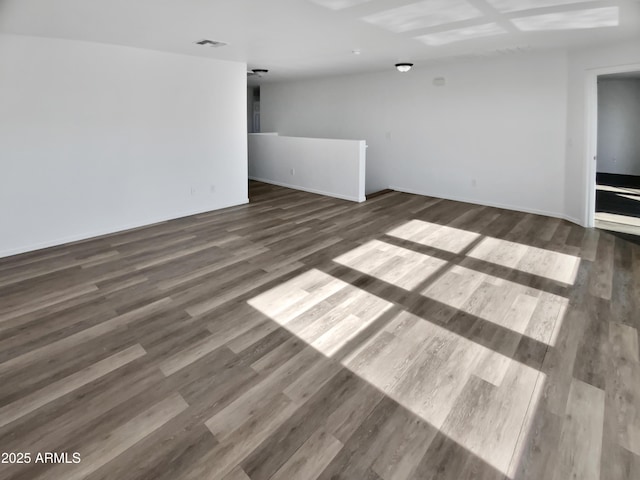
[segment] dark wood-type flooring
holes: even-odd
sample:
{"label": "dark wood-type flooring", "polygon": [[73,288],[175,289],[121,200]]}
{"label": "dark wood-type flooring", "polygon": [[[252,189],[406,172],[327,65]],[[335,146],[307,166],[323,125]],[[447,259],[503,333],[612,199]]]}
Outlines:
{"label": "dark wood-type flooring", "polygon": [[0,444],[2,452],[80,453],[80,464],[0,464],[1,479],[101,479],[352,480],[432,479],[632,480],[640,478],[640,364],[638,341],[640,318],[640,247],[602,231],[588,230],[559,219],[393,192],[357,204],[253,182],[249,204],[0,260]]}

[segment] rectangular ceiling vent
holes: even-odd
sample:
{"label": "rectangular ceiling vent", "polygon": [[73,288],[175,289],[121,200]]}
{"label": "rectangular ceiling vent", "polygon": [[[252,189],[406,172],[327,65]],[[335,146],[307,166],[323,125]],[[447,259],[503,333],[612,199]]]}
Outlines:
{"label": "rectangular ceiling vent", "polygon": [[204,40],[197,41],[194,43],[198,45],[211,47],[213,48],[227,46],[228,44],[224,42],[211,40],[207,39],[202,39]]}

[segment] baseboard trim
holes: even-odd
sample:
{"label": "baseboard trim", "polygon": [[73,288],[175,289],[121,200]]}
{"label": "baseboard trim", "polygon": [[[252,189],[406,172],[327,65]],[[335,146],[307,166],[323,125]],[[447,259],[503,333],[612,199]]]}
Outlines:
{"label": "baseboard trim", "polygon": [[565,214],[556,212],[552,212],[524,207],[490,202],[482,202],[477,200],[453,196],[436,195],[412,189],[396,186],[390,186],[389,188],[399,192],[424,196],[466,203],[471,203],[471,204],[503,209],[539,215],[566,220],[573,223],[583,226],[582,222],[575,218]]}
{"label": "baseboard trim", "polygon": [[139,228],[146,227],[172,220],[219,210],[250,203],[248,198],[240,202],[234,202],[213,208],[196,209],[166,216],[161,216],[140,222],[121,225],[115,227],[92,231],[52,240],[14,249],[0,251],[0,258],[4,258],[21,254],[81,241],[90,240],[105,236]]}
{"label": "baseboard trim", "polygon": [[561,215],[557,217],[578,225],[585,228],[588,228],[585,221],[580,219],[578,219],[569,215]]}
{"label": "baseboard trim", "polygon": [[260,177],[249,176],[249,179],[252,180],[270,184],[287,188],[303,191],[309,193],[317,194],[360,203],[365,201],[366,197],[361,198],[344,195],[337,193],[304,187],[298,185],[294,185],[269,179],[260,178]]}

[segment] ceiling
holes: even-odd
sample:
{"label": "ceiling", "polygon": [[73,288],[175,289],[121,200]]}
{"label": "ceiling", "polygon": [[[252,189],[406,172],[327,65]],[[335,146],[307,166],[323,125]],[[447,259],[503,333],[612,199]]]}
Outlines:
{"label": "ceiling", "polygon": [[[454,57],[503,55],[538,49],[568,48],[613,42],[640,36],[640,0],[256,0],[0,0],[0,32],[81,40],[130,46],[248,63],[249,68],[266,68],[271,72],[259,82],[388,69],[396,62],[409,61],[421,65]],[[201,38],[227,42],[228,46],[217,48],[194,45]]]}
{"label": "ceiling", "polygon": [[612,74],[602,75],[598,76],[598,80],[640,80],[640,71],[635,71],[631,72],[628,72]]}

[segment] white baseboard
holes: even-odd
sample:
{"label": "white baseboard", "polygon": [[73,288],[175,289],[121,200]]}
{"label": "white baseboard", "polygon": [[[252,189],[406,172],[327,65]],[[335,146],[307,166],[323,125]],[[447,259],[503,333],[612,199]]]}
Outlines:
{"label": "white baseboard", "polygon": [[585,228],[588,228],[585,221],[576,218],[569,215],[562,215],[557,218],[561,218],[570,222],[578,225]]}
{"label": "white baseboard", "polygon": [[309,188],[268,179],[261,178],[257,177],[249,176],[249,179],[261,182],[275,185],[316,194],[327,196],[360,203],[366,200],[365,196],[361,198],[344,195],[338,193]]}
{"label": "white baseboard", "polygon": [[447,195],[436,195],[424,192],[397,186],[389,186],[389,189],[400,192],[436,198],[440,198],[448,200],[461,202],[515,211],[563,219],[579,225],[583,226],[582,222],[574,218],[563,213],[546,211],[519,206],[510,205],[492,202],[481,202],[477,200]]}
{"label": "white baseboard", "polygon": [[177,213],[166,216],[161,216],[155,217],[139,222],[115,226],[93,231],[33,244],[23,247],[0,251],[0,258],[2,258],[52,247],[85,240],[93,239],[101,236],[108,235],[142,227],[146,227],[171,220],[209,212],[235,206],[249,203],[249,198],[240,202],[234,202],[213,208],[197,209]]}

